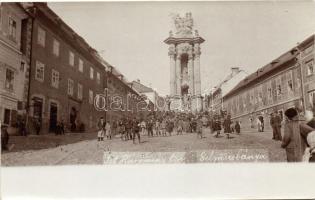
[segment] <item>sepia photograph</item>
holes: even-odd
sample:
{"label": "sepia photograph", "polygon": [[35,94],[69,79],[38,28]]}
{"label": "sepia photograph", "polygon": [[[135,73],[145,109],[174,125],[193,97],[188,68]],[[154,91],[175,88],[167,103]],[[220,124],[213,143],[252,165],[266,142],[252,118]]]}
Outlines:
{"label": "sepia photograph", "polygon": [[315,34],[315,1],[202,1],[78,2],[0,2],[0,115],[1,137],[1,168],[8,170],[29,167],[92,166],[151,166],[156,167],[184,165],[195,167],[199,164],[216,167],[227,164],[234,166],[250,165],[254,166],[279,164],[287,166],[298,165],[312,165],[315,160]]}

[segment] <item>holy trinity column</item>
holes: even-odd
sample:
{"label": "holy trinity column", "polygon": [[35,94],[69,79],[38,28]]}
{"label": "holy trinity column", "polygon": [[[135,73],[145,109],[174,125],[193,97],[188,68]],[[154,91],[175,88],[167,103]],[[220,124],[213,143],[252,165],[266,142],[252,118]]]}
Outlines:
{"label": "holy trinity column", "polygon": [[201,37],[200,37],[197,30],[193,30],[193,21],[191,13],[186,13],[185,17],[180,17],[177,13],[173,18],[175,28],[175,32],[170,31],[169,36],[164,42],[169,45],[170,67],[170,87],[171,109],[172,110],[188,111],[197,112],[202,110],[201,84],[200,73],[200,44],[206,41]]}

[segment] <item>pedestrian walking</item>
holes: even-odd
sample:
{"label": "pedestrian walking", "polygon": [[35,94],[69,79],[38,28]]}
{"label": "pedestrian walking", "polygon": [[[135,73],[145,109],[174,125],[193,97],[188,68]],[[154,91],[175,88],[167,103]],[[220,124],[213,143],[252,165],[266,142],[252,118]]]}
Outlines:
{"label": "pedestrian walking", "polygon": [[136,136],[137,136],[139,144],[140,144],[141,141],[140,136],[140,132],[141,124],[135,119],[133,122],[133,129],[132,127],[133,131],[132,129],[133,134],[132,138],[133,140],[133,144],[135,144],[135,140]]}
{"label": "pedestrian walking", "polygon": [[105,126],[106,124],[103,117],[102,116],[99,120],[98,125],[97,123],[98,131],[98,141],[102,141],[104,140],[105,132]]}

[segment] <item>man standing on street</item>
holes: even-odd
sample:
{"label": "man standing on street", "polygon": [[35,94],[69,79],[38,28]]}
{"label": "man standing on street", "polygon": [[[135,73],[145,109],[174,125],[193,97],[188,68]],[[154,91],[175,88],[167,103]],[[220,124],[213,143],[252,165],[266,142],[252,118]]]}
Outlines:
{"label": "man standing on street", "polygon": [[133,124],[133,129],[132,127],[133,134],[132,138],[133,140],[133,144],[135,144],[135,138],[136,136],[138,137],[138,141],[140,145],[140,132],[139,134],[140,130],[140,122],[138,120],[134,119]]}
{"label": "man standing on street", "polygon": [[275,112],[273,113],[272,113],[271,117],[270,122],[273,132],[273,137],[272,139],[276,140],[280,140],[280,141],[282,140],[281,131],[281,119],[279,115]]}
{"label": "man standing on street", "polygon": [[103,117],[101,117],[99,121],[97,127],[98,125],[98,141],[103,141],[105,132],[105,125],[106,125]]}

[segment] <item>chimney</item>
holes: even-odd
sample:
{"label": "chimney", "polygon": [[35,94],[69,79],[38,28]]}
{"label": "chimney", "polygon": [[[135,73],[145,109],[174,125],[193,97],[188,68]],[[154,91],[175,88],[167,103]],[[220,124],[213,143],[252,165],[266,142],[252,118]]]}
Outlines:
{"label": "chimney", "polygon": [[239,67],[233,67],[231,68],[232,76],[233,76],[237,74],[237,72],[238,74],[240,70]]}

